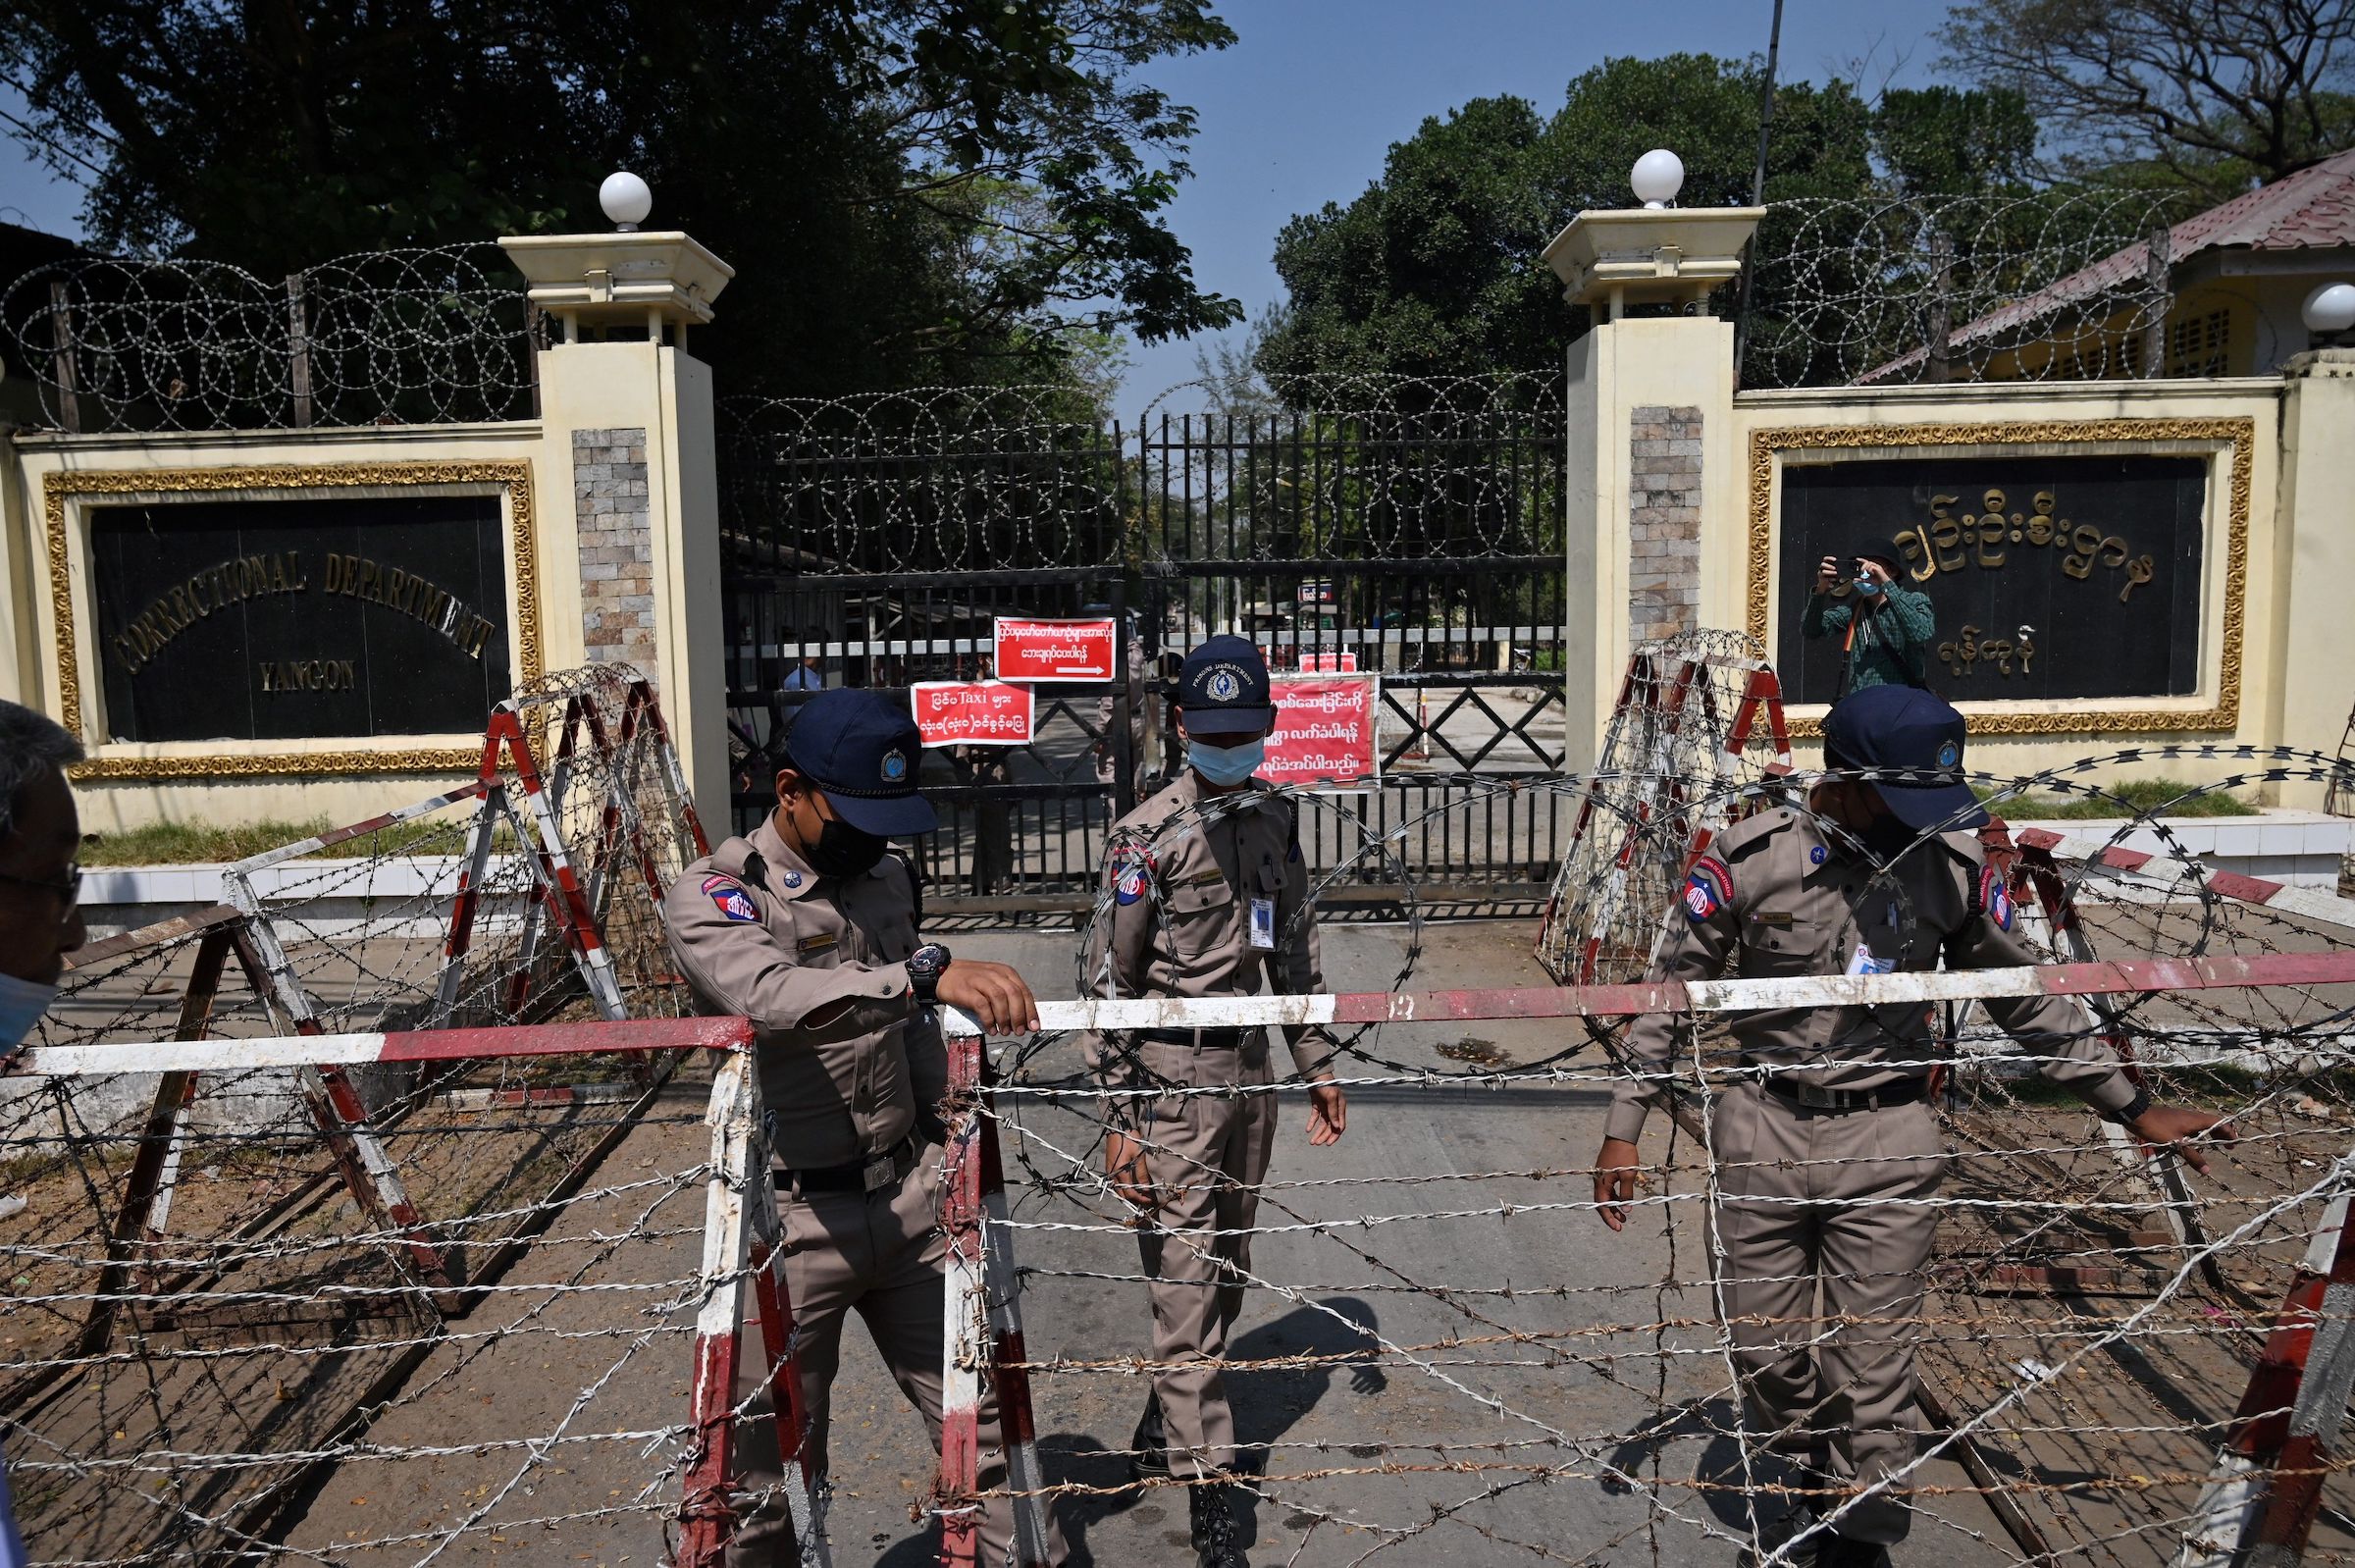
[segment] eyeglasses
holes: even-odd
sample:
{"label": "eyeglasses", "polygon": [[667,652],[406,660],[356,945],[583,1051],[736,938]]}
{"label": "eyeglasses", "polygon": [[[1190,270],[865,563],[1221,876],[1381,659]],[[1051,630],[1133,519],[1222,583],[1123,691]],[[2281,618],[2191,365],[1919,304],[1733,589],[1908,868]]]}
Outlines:
{"label": "eyeglasses", "polygon": [[27,878],[0,872],[0,882],[44,891],[63,900],[66,914],[70,915],[78,906],[83,871],[78,862],[69,862],[66,877],[61,881]]}

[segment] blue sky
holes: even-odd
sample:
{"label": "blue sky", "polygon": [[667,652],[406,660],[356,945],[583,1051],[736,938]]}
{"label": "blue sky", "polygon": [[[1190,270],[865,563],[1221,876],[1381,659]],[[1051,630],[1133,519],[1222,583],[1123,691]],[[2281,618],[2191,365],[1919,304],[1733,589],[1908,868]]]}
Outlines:
{"label": "blue sky", "polygon": [[[1422,121],[1482,95],[1517,93],[1550,113],[1572,77],[1608,57],[1693,50],[1734,56],[1764,51],[1772,0],[1686,0],[1681,4],[1541,0],[1228,0],[1218,8],[1240,36],[1229,51],[1155,65],[1149,78],[1200,112],[1190,179],[1174,204],[1171,222],[1190,249],[1201,287],[1235,296],[1253,316],[1282,293],[1271,257],[1276,234],[1292,215],[1355,196],[1380,173],[1389,145],[1411,135]],[[1937,47],[1927,34],[1945,19],[1946,0],[1786,0],[1781,70],[1786,78],[1821,78],[1865,59],[1864,84],[1936,80]],[[14,140],[0,140],[0,217],[56,233],[78,234],[77,190],[47,175]],[[1120,404],[1131,414],[1158,391],[1194,376],[1196,342],[1134,347]]]}

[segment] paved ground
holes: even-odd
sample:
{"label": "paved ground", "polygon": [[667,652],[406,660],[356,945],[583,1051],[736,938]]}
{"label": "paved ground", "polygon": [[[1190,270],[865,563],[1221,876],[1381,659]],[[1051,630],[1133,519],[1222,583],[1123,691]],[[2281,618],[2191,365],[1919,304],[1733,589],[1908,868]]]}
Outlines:
{"label": "paved ground", "polygon": [[[1273,1287],[1253,1294],[1233,1353],[1254,1358],[1359,1349],[1369,1332],[1411,1352],[1383,1364],[1260,1370],[1233,1378],[1240,1437],[1267,1448],[1270,1479],[1250,1520],[1257,1563],[1445,1562],[1733,1562],[1744,1510],[1706,1291],[1661,1286],[1707,1274],[1694,1234],[1655,1216],[1613,1237],[1587,1216],[1520,1207],[1581,1196],[1577,1177],[1403,1183],[1400,1177],[1570,1168],[1589,1160],[1599,1133],[1600,1096],[1581,1090],[1396,1087],[1360,1091],[1340,1146],[1311,1150],[1298,1102],[1287,1098],[1263,1225],[1330,1224],[1262,1237],[1253,1267]],[[480,1513],[480,1525],[448,1538],[436,1561],[651,1563],[664,1556],[662,1522],[675,1496],[645,1437],[593,1439],[597,1433],[650,1433],[681,1418],[688,1362],[681,1289],[695,1267],[702,1195],[654,1188],[582,1201],[466,1327],[480,1335],[441,1349],[369,1436],[387,1456],[351,1460],[321,1489],[291,1541],[334,1561],[417,1562],[456,1523]],[[835,1399],[835,1561],[912,1568],[936,1549],[908,1516],[933,1473],[923,1432],[854,1327]],[[1023,1303],[1033,1354],[1093,1362],[1144,1353],[1149,1330],[1142,1285],[1083,1276],[1136,1272],[1132,1238],[1108,1228],[1020,1232],[1020,1259],[1034,1271]],[[1113,1489],[1143,1385],[1119,1369],[1055,1371],[1038,1378],[1037,1418],[1050,1480]],[[1058,1508],[1079,1563],[1182,1562],[1186,1507],[1178,1492],[1066,1495]],[[1526,922],[1454,923],[1426,932],[1419,975],[1493,985],[1539,983]],[[1473,1029],[1389,1028],[1371,1048],[1401,1064],[1528,1063],[1569,1044],[1557,1025],[1497,1023]],[[705,1147],[691,1085],[615,1153],[595,1187],[689,1169]],[[2010,1562],[2010,1543],[1975,1497],[1938,1498],[1910,1561]],[[1403,928],[1355,926],[1333,930],[1327,948],[1336,990],[1387,987],[1405,954]],[[1050,995],[1069,991],[1069,933],[960,937],[960,951],[1020,963]],[[1071,1112],[1019,1112],[1025,1132],[1076,1150],[1087,1131]],[[1030,1191],[1018,1205],[1022,1222],[1099,1223],[1073,1201]],[[1481,1213],[1370,1226],[1340,1222],[1438,1210]],[[1610,1475],[1614,1470],[1658,1486],[1658,1508]],[[1932,1465],[1932,1485],[1966,1485],[1954,1466]],[[511,1441],[560,1432],[570,1440],[527,1449]],[[610,1291],[545,1290],[558,1279]]]}

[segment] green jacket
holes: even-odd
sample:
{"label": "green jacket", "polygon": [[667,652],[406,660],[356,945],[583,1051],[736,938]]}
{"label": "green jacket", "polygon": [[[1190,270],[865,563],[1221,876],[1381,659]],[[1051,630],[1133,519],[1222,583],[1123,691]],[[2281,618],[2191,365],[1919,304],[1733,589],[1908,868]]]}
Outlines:
{"label": "green jacket", "polygon": [[[1847,653],[1838,697],[1870,686],[1886,684],[1926,686],[1929,650],[1935,634],[1934,607],[1926,595],[1893,584],[1884,591],[1885,605],[1865,615]],[[1844,602],[1824,594],[1810,594],[1802,623],[1803,634],[1808,638],[1845,637],[1856,614],[1854,594]]]}

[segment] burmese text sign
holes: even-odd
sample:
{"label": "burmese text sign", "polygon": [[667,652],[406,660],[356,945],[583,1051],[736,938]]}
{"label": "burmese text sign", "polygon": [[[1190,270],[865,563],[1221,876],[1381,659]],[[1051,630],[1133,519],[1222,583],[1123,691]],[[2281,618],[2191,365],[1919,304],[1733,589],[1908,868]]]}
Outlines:
{"label": "burmese text sign", "polygon": [[982,682],[926,682],[914,685],[911,695],[913,713],[925,747],[960,745],[1026,745],[1033,739],[1034,696],[1027,687],[995,681]]}
{"label": "burmese text sign", "polygon": [[1041,619],[999,616],[994,620],[995,675],[1002,681],[1104,681],[1112,678],[1116,652],[1116,623],[1111,619]]}
{"label": "burmese text sign", "polygon": [[1374,779],[1380,773],[1375,734],[1379,696],[1377,675],[1277,676],[1271,683],[1277,720],[1268,740],[1266,760],[1256,776],[1278,785],[1343,783]]}

